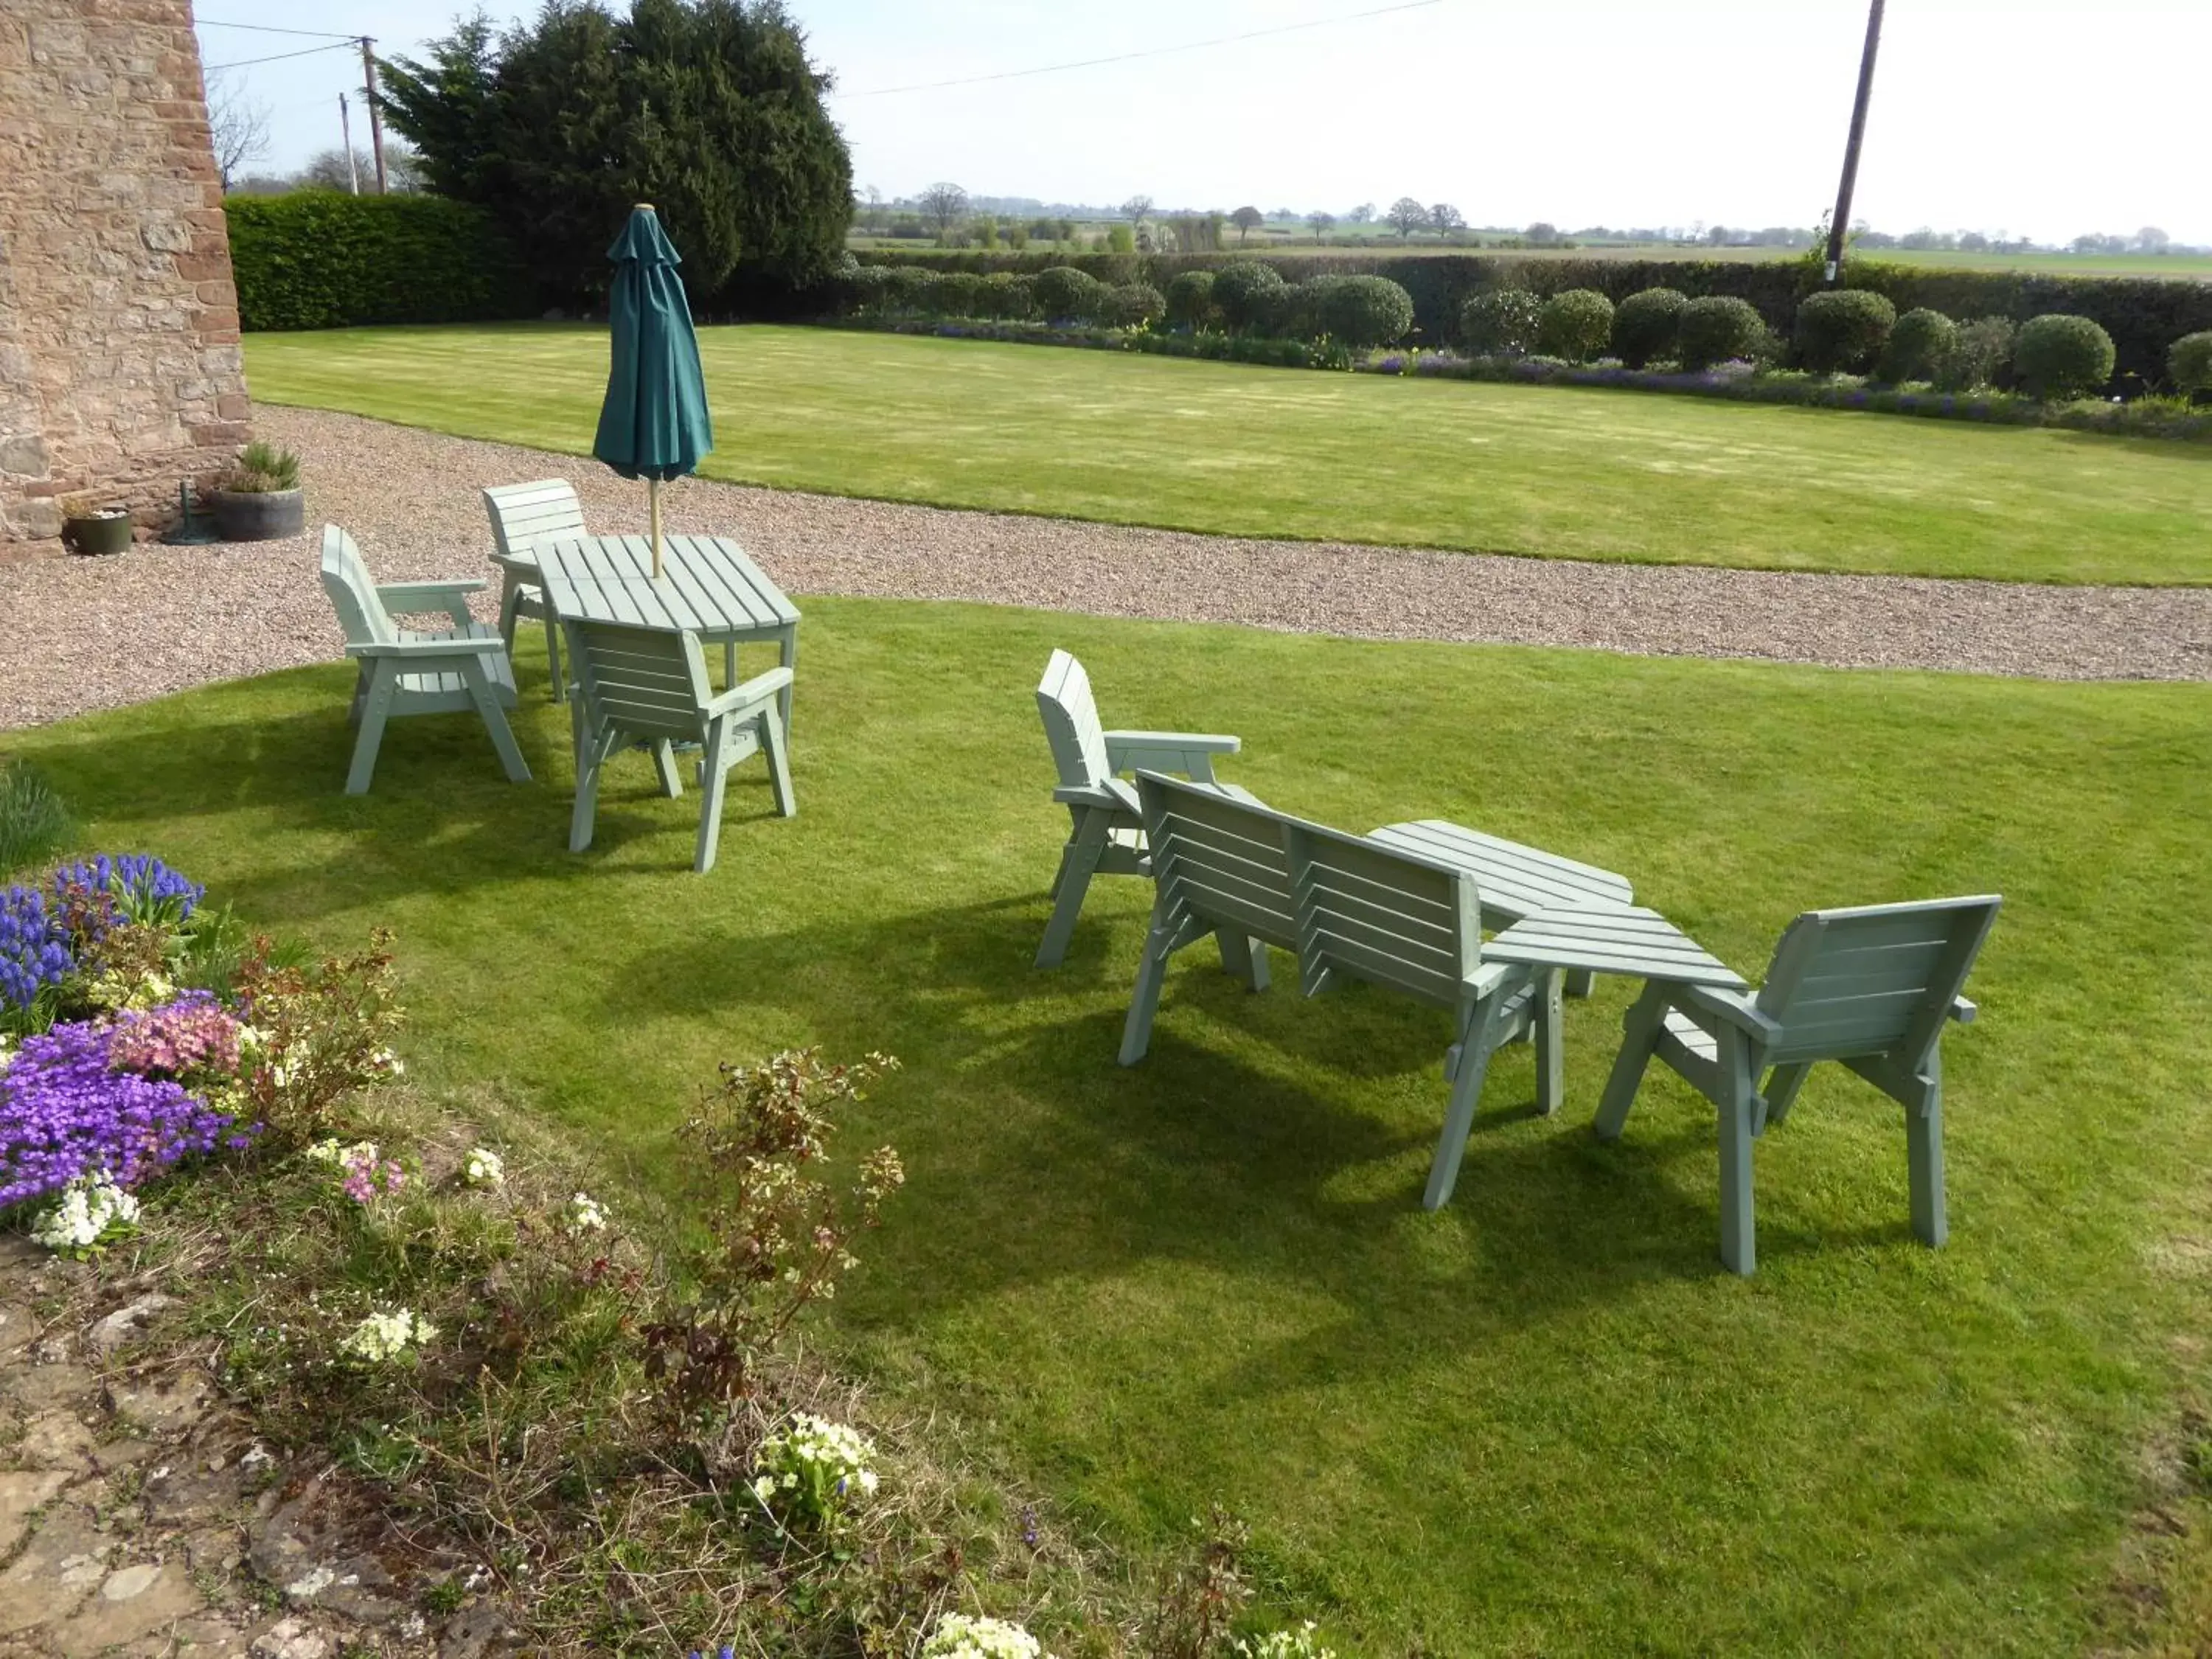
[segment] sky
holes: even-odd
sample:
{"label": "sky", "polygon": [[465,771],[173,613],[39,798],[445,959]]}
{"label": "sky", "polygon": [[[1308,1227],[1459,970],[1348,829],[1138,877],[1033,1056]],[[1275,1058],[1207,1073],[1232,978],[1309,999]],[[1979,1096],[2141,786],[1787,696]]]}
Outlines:
{"label": "sky", "polygon": [[[1048,0],[787,0],[817,60],[837,78],[830,107],[852,146],[856,184],[896,198],[947,179],[978,194],[1109,204],[1143,193],[1164,208],[1343,210],[1401,197],[1454,204],[1477,226],[1811,225],[1834,199],[1867,14],[1860,0],[1120,0],[1110,7]],[[2195,67],[2212,59],[2212,0],[1889,0],[1855,213],[1882,230],[1969,229],[2053,241],[2155,225],[2185,242],[2212,244],[2212,190]],[[315,40],[222,26],[371,33],[382,56],[411,55],[465,8],[447,0],[198,0],[204,61],[213,67],[317,46]],[[228,71],[271,116],[273,149],[264,170],[290,169],[338,140],[337,93],[359,87],[360,58],[341,48]],[[534,15],[536,5],[491,0],[485,10],[501,21]],[[1048,74],[1019,71],[1133,52],[1149,55]],[[1310,24],[1223,45],[1196,43]]]}

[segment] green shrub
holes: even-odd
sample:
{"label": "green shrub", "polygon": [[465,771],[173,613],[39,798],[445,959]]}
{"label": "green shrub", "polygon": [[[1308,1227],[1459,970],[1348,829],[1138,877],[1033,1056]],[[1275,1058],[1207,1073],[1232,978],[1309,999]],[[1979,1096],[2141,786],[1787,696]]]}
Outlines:
{"label": "green shrub", "polygon": [[2021,327],[2013,350],[2014,375],[2030,396],[2048,401],[2061,401],[2089,396],[2100,391],[2112,378],[2117,357],[2114,344],[2108,332],[2088,318],[2057,313],[2036,316]]}
{"label": "green shrub", "polygon": [[1095,319],[1107,326],[1130,328],[1146,327],[1164,313],[1165,301],[1158,290],[1146,283],[1130,283],[1105,289]]}
{"label": "green shrub", "polygon": [[1273,267],[1256,262],[1246,261],[1230,264],[1215,271],[1211,297],[1225,326],[1234,331],[1265,332],[1279,325],[1288,286]]}
{"label": "green shrub", "polygon": [[1087,320],[1097,313],[1105,286],[1098,279],[1079,269],[1064,265],[1049,268],[1038,274],[1032,292],[1038,312],[1045,320],[1057,322]]}
{"label": "green shrub", "polygon": [[282,493],[299,488],[301,468],[299,457],[294,453],[258,439],[243,447],[233,467],[222,480],[222,489],[238,494]]}
{"label": "green shrub", "polygon": [[1319,279],[1299,287],[1315,289],[1308,306],[1316,334],[1325,335],[1354,349],[1389,344],[1403,337],[1413,326],[1413,307],[1410,295],[1401,285],[1381,276],[1357,275]]}
{"label": "green shrub", "polygon": [[1680,314],[1677,333],[1678,355],[1683,368],[1694,373],[1731,360],[1755,358],[1766,339],[1768,331],[1759,312],[1747,301],[1733,296],[1707,296],[1686,302]]}
{"label": "green shrub", "polygon": [[1879,379],[1890,384],[1934,380],[1957,348],[1960,331],[1952,319],[1935,309],[1922,307],[1905,313],[1893,326],[1879,368]]}
{"label": "green shrub", "polygon": [[67,808],[41,772],[27,761],[15,761],[0,767],[0,878],[50,860],[67,848],[76,831]]}
{"label": "green shrub", "polygon": [[2173,384],[2183,392],[2192,394],[2212,392],[2212,330],[2189,334],[2175,343],[2168,355],[2168,370]]}
{"label": "green shrub", "polygon": [[1036,307],[1035,295],[1036,278],[1009,272],[995,272],[981,278],[978,296],[978,315],[1002,320],[1025,320],[1034,316]]}
{"label": "green shrub", "polygon": [[1885,295],[1865,289],[1846,289],[1814,293],[1800,304],[1796,319],[1795,343],[1799,363],[1817,374],[1864,374],[1875,367],[1897,319],[1896,307]]}
{"label": "green shrub", "polygon": [[1206,327],[1215,320],[1217,313],[1212,297],[1215,274],[1204,269],[1182,271],[1169,282],[1164,294],[1165,318],[1171,325],[1194,329]]}
{"label": "green shrub", "polygon": [[984,278],[968,272],[955,271],[935,274],[927,279],[916,300],[925,314],[951,318],[979,316]]}
{"label": "green shrub", "polygon": [[1468,350],[1478,356],[1527,356],[1536,346],[1543,303],[1533,294],[1520,289],[1494,289],[1474,295],[1466,301],[1460,314],[1460,336]]}
{"label": "green shrub", "polygon": [[1990,315],[1960,325],[1953,348],[1937,365],[1935,379],[1939,388],[1949,392],[1971,391],[2006,386],[2018,331],[2010,319]]}
{"label": "green shrub", "polygon": [[223,203],[242,328],[252,331],[316,329],[369,324],[476,321],[528,317],[538,310],[533,283],[511,246],[483,209],[431,195],[356,196],[331,191],[307,191],[280,197],[231,197]]}
{"label": "green shrub", "polygon": [[1538,341],[1541,351],[1574,363],[1583,362],[1603,354],[1611,339],[1615,308],[1606,296],[1593,289],[1577,289],[1559,293],[1544,303],[1539,319]]}
{"label": "green shrub", "polygon": [[1615,309],[1611,339],[1613,352],[1630,368],[1641,368],[1655,359],[1670,359],[1676,356],[1680,315],[1688,299],[1681,291],[1661,286],[1631,293]]}

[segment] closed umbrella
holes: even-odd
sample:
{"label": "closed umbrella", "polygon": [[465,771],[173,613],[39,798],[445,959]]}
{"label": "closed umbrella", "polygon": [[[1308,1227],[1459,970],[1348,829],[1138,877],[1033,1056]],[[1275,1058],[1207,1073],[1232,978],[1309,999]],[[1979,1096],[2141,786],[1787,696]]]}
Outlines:
{"label": "closed umbrella", "polygon": [[652,204],[639,204],[608,252],[617,266],[610,301],[611,375],[592,453],[625,477],[647,479],[653,577],[661,575],[661,535],[659,489],[661,481],[689,474],[714,446],[701,365],[685,291],[677,269],[681,258],[661,228]]}

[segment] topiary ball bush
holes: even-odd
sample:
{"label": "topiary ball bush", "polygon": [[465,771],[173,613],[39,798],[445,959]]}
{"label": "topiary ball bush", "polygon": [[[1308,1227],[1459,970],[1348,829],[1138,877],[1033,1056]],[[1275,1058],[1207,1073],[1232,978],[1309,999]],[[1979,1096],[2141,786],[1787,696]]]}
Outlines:
{"label": "topiary ball bush", "polygon": [[1214,273],[1211,298],[1226,327],[1241,331],[1265,331],[1277,325],[1288,286],[1274,268],[1255,261],[1231,263]]}
{"label": "topiary ball bush", "polygon": [[1796,321],[1795,343],[1800,364],[1820,374],[1865,374],[1875,366],[1898,319],[1894,305],[1887,296],[1869,290],[1846,289],[1814,294],[1800,303]]}
{"label": "topiary ball bush", "polygon": [[1389,345],[1404,337],[1413,328],[1414,307],[1410,292],[1395,281],[1373,275],[1351,275],[1331,279],[1318,287],[1311,310],[1317,331],[1355,349]]}
{"label": "topiary ball bush", "polygon": [[1922,307],[1902,314],[1891,330],[1879,367],[1879,379],[1890,385],[1934,380],[1958,348],[1960,328],[1945,313]]}
{"label": "topiary ball bush", "polygon": [[1540,315],[1538,341],[1541,352],[1578,365],[1602,354],[1611,340],[1615,307],[1602,293],[1588,289],[1565,290],[1545,302]]}
{"label": "topiary ball bush", "polygon": [[2169,374],[2179,391],[2189,394],[2212,394],[2212,331],[2196,332],[2182,337],[2171,348],[2168,358]]}
{"label": "topiary ball bush", "polygon": [[1460,315],[1461,341],[1472,354],[1483,356],[1524,357],[1535,349],[1543,306],[1542,301],[1532,293],[1518,289],[1495,289],[1474,295],[1465,302]]}
{"label": "topiary ball bush", "polygon": [[1614,311],[1611,340],[1613,351],[1628,368],[1640,369],[1655,359],[1672,358],[1676,355],[1679,318],[1688,299],[1681,291],[1662,287],[1642,290],[1626,297]]}
{"label": "topiary ball bush", "polygon": [[2090,396],[2100,391],[2110,380],[2117,361],[2114,343],[2106,330],[2089,318],[2050,313],[2033,319],[2021,326],[2013,350],[2014,372],[2021,386],[2032,397],[2046,401],[2064,401]]}
{"label": "topiary ball bush", "polygon": [[929,276],[918,300],[921,308],[929,315],[947,318],[969,318],[982,314],[980,309],[985,278],[968,272],[942,272]]}
{"label": "topiary ball bush", "polygon": [[1164,313],[1165,300],[1158,290],[1148,284],[1139,283],[1115,286],[1105,290],[1097,317],[1104,325],[1126,328],[1144,328]]}
{"label": "topiary ball bush", "polygon": [[1755,358],[1768,331],[1759,311],[1747,301],[1733,296],[1706,296],[1687,301],[1680,313],[1677,332],[1678,353],[1683,369],[1696,373],[1728,361]]}
{"label": "topiary ball bush", "polygon": [[1003,270],[982,277],[978,303],[981,315],[1005,320],[1026,320],[1036,315],[1035,277]]}
{"label": "topiary ball bush", "polygon": [[1215,275],[1208,270],[1192,270],[1179,273],[1170,281],[1164,294],[1165,316],[1170,325],[1194,329],[1208,327],[1218,319],[1212,295]]}
{"label": "topiary ball bush", "polygon": [[1087,320],[1096,313],[1104,292],[1104,285],[1086,272],[1073,267],[1061,266],[1047,269],[1037,275],[1032,292],[1038,313],[1048,321],[1062,323]]}

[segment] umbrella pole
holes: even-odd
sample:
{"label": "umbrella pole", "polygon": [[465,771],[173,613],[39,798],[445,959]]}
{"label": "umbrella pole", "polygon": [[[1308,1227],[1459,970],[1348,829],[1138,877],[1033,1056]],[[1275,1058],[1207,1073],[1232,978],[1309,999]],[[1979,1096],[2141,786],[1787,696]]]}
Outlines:
{"label": "umbrella pole", "polygon": [[649,507],[652,562],[652,574],[654,580],[659,580],[662,575],[661,528],[659,477],[648,479]]}

